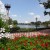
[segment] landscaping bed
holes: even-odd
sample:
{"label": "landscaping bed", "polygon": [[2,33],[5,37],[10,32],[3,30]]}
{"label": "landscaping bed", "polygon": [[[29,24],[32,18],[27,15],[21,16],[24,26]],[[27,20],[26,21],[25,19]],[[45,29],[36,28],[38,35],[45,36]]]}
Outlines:
{"label": "landscaping bed", "polygon": [[0,39],[0,50],[50,50],[50,35],[42,36],[38,35],[37,37],[29,37],[31,36],[26,37],[22,36],[23,37],[16,37],[13,39],[6,38],[4,37]]}

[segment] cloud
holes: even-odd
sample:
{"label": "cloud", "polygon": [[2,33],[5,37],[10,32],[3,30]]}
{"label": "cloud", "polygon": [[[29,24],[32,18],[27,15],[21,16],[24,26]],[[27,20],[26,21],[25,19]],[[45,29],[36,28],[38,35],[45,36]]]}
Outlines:
{"label": "cloud", "polygon": [[44,5],[40,4],[40,7],[44,7]]}
{"label": "cloud", "polygon": [[40,15],[36,15],[35,13],[31,12],[27,14],[31,15],[33,18],[40,18]]}
{"label": "cloud", "polygon": [[15,14],[11,15],[10,15],[13,20],[16,20],[17,19],[17,15]]}
{"label": "cloud", "polygon": [[11,16],[16,17],[18,16],[15,14]]}
{"label": "cloud", "polygon": [[32,16],[35,14],[32,12],[27,13]]}
{"label": "cloud", "polygon": [[30,23],[27,21],[25,21],[25,23]]}

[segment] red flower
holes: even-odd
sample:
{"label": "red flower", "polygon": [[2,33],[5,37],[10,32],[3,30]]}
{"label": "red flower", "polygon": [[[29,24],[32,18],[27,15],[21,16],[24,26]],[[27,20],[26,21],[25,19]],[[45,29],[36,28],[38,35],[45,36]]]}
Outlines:
{"label": "red flower", "polygon": [[43,43],[43,40],[41,40],[39,41]]}
{"label": "red flower", "polygon": [[45,35],[48,36],[48,34]]}
{"label": "red flower", "polygon": [[20,44],[24,43],[22,42],[21,40]]}
{"label": "red flower", "polygon": [[31,38],[29,35],[28,38]]}
{"label": "red flower", "polygon": [[48,43],[45,43],[45,47],[48,47]]}
{"label": "red flower", "polygon": [[43,47],[45,47],[45,44],[43,43],[40,45]]}
{"label": "red flower", "polygon": [[33,48],[33,50],[38,50],[35,48]]}
{"label": "red flower", "polygon": [[36,45],[38,42],[38,40],[35,40]]}
{"label": "red flower", "polygon": [[41,39],[40,36],[41,35],[38,35],[38,39]]}
{"label": "red flower", "polygon": [[24,46],[27,46],[27,43],[24,43]]}
{"label": "red flower", "polygon": [[30,42],[30,46],[31,45],[34,43]]}
{"label": "red flower", "polygon": [[9,47],[8,50],[11,50]]}
{"label": "red flower", "polygon": [[27,40],[25,40],[24,43],[27,43]]}
{"label": "red flower", "polygon": [[4,50],[4,48],[1,49]]}
{"label": "red flower", "polygon": [[15,37],[13,40],[15,41],[19,39],[19,37]]}

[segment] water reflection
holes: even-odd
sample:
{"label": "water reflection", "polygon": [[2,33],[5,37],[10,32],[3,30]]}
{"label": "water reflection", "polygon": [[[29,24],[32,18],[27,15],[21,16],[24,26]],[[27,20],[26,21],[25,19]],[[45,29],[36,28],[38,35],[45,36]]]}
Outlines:
{"label": "water reflection", "polygon": [[[20,24],[20,26],[18,23],[17,27],[18,26],[21,28],[35,28],[37,27],[34,25],[24,25]],[[45,28],[45,26],[41,25],[40,24],[37,28]]]}

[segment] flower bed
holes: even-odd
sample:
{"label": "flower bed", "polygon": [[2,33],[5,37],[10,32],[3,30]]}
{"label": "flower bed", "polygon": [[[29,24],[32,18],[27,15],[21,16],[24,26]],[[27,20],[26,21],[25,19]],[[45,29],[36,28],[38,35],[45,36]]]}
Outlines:
{"label": "flower bed", "polygon": [[43,36],[31,37],[30,36],[26,37],[22,36],[23,37],[16,37],[13,39],[6,38],[4,37],[0,39],[0,50],[50,50],[50,36],[48,34],[47,36]]}

